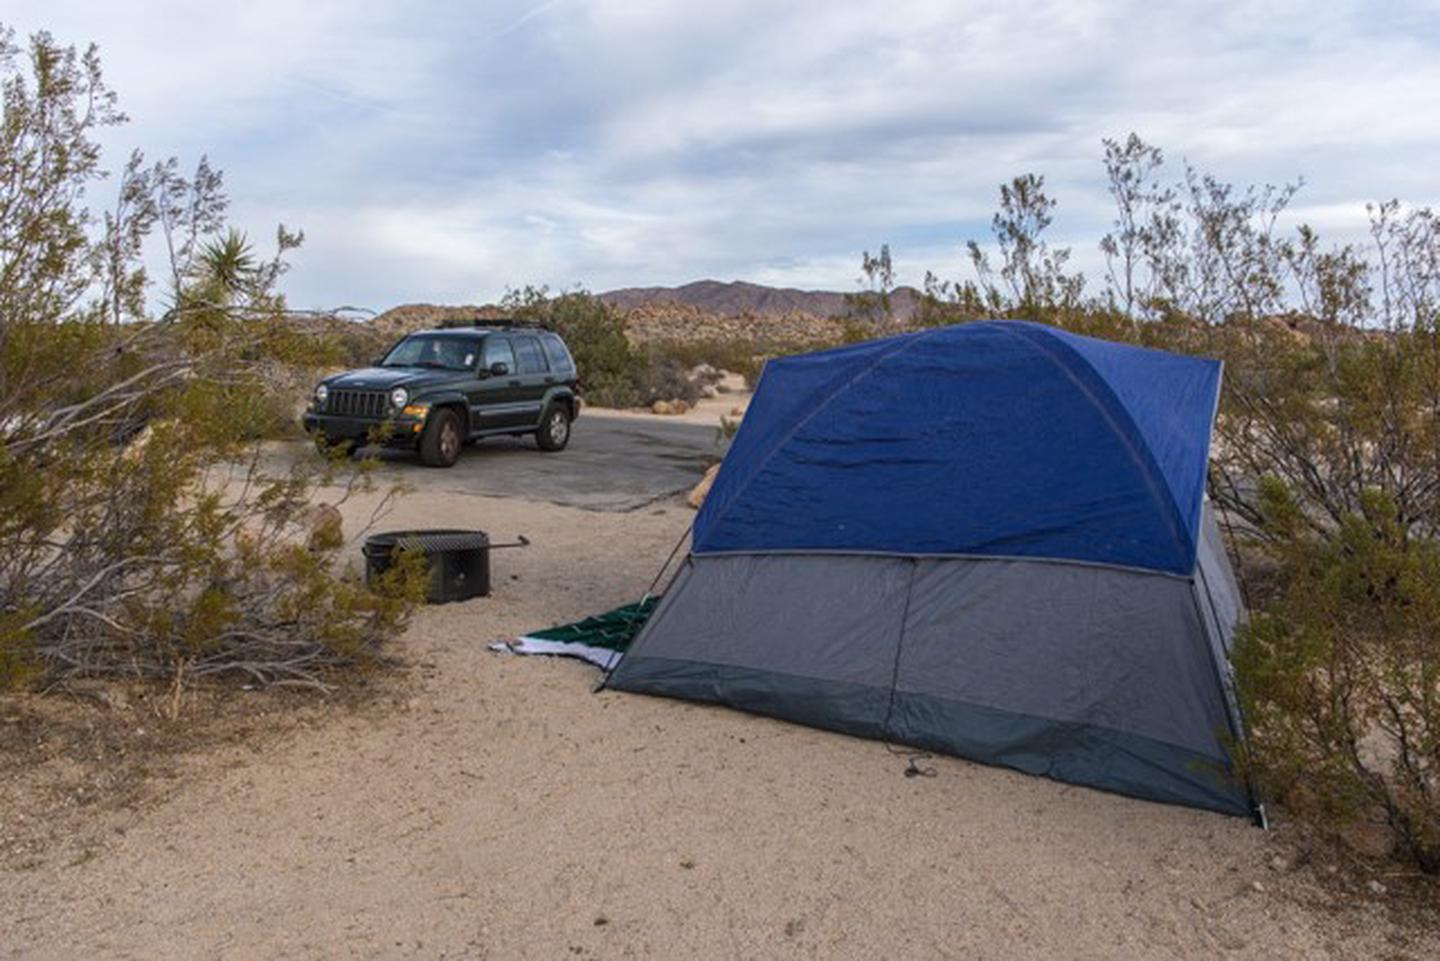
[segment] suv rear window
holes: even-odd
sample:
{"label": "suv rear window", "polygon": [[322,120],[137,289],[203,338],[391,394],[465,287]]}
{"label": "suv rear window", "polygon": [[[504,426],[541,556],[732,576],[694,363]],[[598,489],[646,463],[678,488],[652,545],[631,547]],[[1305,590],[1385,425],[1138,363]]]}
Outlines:
{"label": "suv rear window", "polygon": [[560,337],[552,333],[542,335],[541,340],[552,370],[565,373],[572,373],[575,369],[573,361],[566,347]]}
{"label": "suv rear window", "polygon": [[524,374],[544,373],[548,370],[545,357],[536,338],[532,336],[519,336],[512,338],[518,363],[518,372]]}

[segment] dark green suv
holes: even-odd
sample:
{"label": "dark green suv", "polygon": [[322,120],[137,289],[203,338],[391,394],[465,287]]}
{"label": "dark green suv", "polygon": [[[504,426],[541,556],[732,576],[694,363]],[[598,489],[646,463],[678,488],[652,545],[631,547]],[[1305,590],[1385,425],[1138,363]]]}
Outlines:
{"label": "dark green suv", "polygon": [[568,444],[572,423],[580,412],[576,365],[559,335],[539,328],[477,327],[414,332],[393,346],[375,366],[334,375],[318,384],[302,421],[306,430],[329,444],[362,444],[379,436],[386,445],[415,448],[426,465],[448,467],[455,463],[465,442],[488,436],[533,434],[542,451],[560,451]]}

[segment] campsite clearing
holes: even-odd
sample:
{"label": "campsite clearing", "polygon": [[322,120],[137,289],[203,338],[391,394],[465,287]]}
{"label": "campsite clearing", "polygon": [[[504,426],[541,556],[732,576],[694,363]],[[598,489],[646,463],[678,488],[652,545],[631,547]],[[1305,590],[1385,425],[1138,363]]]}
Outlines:
{"label": "campsite clearing", "polygon": [[[880,744],[718,708],[616,692],[590,694],[598,673],[580,662],[490,654],[486,642],[635,601],[694,514],[677,495],[631,511],[603,511],[458,491],[447,485],[402,498],[385,527],[477,526],[501,538],[524,532],[535,546],[497,557],[493,597],[422,610],[397,651],[407,670],[377,701],[317,707],[282,734],[192,753],[119,812],[68,820],[72,830],[33,856],[0,865],[1,957],[327,957],[505,958],[1246,957],[1428,958],[1440,955],[1440,936],[1419,924],[1393,878],[1377,896],[1352,869],[1301,849],[1284,826],[1266,835],[1243,819],[1132,799],[940,756],[921,761],[936,777],[905,777],[908,761]],[[551,470],[581,469],[582,460],[516,452],[488,459],[484,446],[466,457],[497,474],[532,458]],[[135,703],[105,708],[114,726],[148,727],[154,718]],[[373,505],[363,497],[343,509],[352,532]],[[7,800],[0,835],[15,828]]]}

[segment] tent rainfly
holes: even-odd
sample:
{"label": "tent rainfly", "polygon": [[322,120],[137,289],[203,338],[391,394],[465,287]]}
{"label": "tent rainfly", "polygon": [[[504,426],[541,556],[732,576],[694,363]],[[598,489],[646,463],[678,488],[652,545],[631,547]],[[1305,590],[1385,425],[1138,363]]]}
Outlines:
{"label": "tent rainfly", "polygon": [[1204,494],[1210,434],[1219,394],[1220,362],[1109,343],[1026,322],[987,320],[771,361],[692,531],[692,550],[607,684],[618,689],[713,702],[842,732],[921,747],[1143,798],[1246,816],[1253,811],[1247,787],[1233,776],[1227,745],[1241,734],[1227,655],[1243,605]]}

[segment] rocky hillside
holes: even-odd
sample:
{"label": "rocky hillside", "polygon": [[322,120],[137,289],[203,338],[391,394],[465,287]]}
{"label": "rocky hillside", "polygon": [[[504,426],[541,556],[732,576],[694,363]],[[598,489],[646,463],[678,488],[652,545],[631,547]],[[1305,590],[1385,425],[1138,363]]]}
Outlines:
{"label": "rocky hillside", "polygon": [[373,331],[392,341],[414,330],[431,328],[459,321],[485,320],[502,321],[506,315],[504,311],[493,305],[454,305],[408,304],[391,308],[373,318],[368,325]]}
{"label": "rocky hillside", "polygon": [[625,319],[628,337],[635,343],[676,342],[691,342],[711,340],[736,341],[759,345],[814,346],[835,343],[842,329],[837,319],[801,312],[762,314],[725,314],[673,302],[617,307]]}
{"label": "rocky hillside", "polygon": [[[742,340],[748,343],[804,346],[834,343],[840,331],[839,319],[847,312],[844,293],[777,288],[742,282],[722,283],[707,280],[676,287],[627,288],[597,295],[624,316],[631,339],[639,344],[659,341]],[[387,342],[414,330],[460,321],[483,320],[504,321],[505,311],[494,305],[450,305],[410,304],[389,309],[372,320],[368,326]],[[914,314],[920,294],[911,288],[899,288],[892,294],[892,312],[897,322],[902,322]]]}
{"label": "rocky hillside", "polygon": [[[649,287],[625,288],[599,294],[600,300],[622,309],[668,305],[679,305],[722,316],[764,316],[809,315],[824,318],[834,318],[844,315],[849,310],[843,293],[831,291],[808,291],[791,288],[779,288],[738,281],[726,283],[710,280],[702,280],[675,287]],[[898,319],[908,319],[915,311],[921,294],[911,287],[899,287],[892,294],[892,311]]]}

